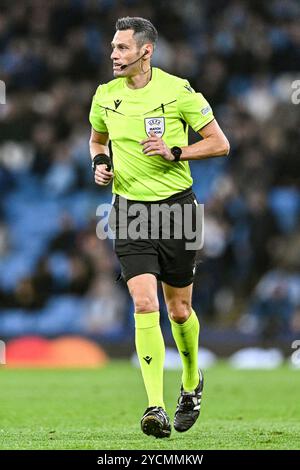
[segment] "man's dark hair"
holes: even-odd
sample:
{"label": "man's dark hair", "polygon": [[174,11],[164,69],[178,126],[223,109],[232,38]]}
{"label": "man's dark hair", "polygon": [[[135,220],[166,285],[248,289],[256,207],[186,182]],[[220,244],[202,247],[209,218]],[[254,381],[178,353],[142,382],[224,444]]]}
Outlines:
{"label": "man's dark hair", "polygon": [[116,30],[125,30],[132,29],[134,32],[134,36],[139,47],[148,42],[153,44],[155,48],[158,37],[158,34],[156,29],[152,23],[148,20],[140,17],[124,17],[118,19],[115,26]]}

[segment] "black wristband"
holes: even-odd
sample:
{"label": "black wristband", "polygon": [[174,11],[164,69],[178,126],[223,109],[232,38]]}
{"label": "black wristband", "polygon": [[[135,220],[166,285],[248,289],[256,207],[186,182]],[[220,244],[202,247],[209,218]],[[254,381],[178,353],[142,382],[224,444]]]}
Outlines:
{"label": "black wristband", "polygon": [[93,172],[95,173],[97,165],[102,164],[106,164],[106,170],[109,171],[111,170],[112,166],[112,161],[110,157],[108,155],[104,154],[98,154],[93,158],[92,165]]}

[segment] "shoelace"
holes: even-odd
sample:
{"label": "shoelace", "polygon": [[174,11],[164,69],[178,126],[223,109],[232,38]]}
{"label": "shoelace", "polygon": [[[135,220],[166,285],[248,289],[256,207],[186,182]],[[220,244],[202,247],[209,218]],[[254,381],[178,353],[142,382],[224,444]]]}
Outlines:
{"label": "shoelace", "polygon": [[201,397],[194,393],[192,394],[185,393],[183,392],[179,400],[178,404],[178,408],[182,411],[193,411],[195,407],[199,405],[200,398]]}
{"label": "shoelace", "polygon": [[192,411],[195,405],[192,399],[192,397],[188,396],[182,396],[179,403],[179,408],[184,411]]}

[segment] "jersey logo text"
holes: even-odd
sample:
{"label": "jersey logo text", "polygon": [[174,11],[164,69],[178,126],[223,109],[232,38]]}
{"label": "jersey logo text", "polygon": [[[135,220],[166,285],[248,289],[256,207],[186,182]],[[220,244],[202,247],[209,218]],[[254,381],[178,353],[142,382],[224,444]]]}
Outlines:
{"label": "jersey logo text", "polygon": [[156,136],[161,137],[164,135],[165,129],[165,118],[163,117],[156,117],[154,118],[145,118],[145,129],[148,136],[150,136],[150,131],[155,132]]}

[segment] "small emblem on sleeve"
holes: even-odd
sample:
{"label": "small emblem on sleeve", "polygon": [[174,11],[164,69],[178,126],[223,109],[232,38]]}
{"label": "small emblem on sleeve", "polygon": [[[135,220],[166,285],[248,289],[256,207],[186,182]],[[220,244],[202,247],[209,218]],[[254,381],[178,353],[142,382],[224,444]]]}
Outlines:
{"label": "small emblem on sleeve", "polygon": [[189,92],[194,93],[194,91],[192,87],[189,85],[187,84],[183,87],[186,88]]}
{"label": "small emblem on sleeve", "polygon": [[150,131],[154,132],[158,137],[162,137],[165,131],[165,121],[164,117],[157,117],[153,118],[145,118],[145,129],[148,136],[150,136]]}
{"label": "small emblem on sleeve", "polygon": [[208,114],[211,110],[211,107],[209,106],[207,106],[201,109],[201,114],[204,115]]}

